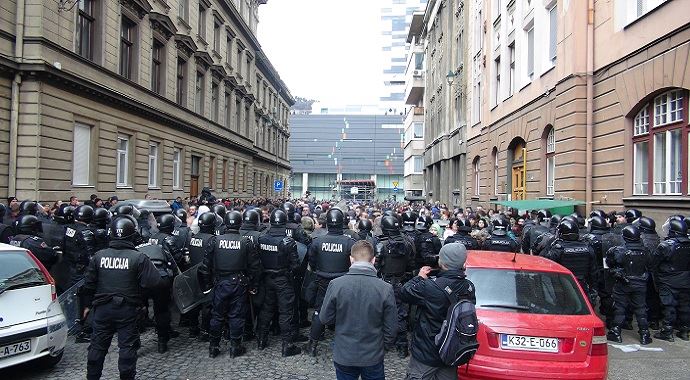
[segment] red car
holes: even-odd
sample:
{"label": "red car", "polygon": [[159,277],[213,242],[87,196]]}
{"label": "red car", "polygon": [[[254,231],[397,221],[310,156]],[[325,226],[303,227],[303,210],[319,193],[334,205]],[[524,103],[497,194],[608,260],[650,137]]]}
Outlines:
{"label": "red car", "polygon": [[568,269],[543,257],[507,253],[471,251],[466,262],[467,276],[475,284],[477,313],[480,324],[478,335],[479,349],[469,364],[458,368],[458,377],[463,379],[607,379],[608,357],[605,324],[598,318],[578,282]]}

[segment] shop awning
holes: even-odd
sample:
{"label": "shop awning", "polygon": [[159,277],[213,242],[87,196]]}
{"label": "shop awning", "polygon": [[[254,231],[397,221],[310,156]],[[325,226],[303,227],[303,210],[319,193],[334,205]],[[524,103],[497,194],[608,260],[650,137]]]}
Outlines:
{"label": "shop awning", "polygon": [[547,209],[556,214],[565,215],[573,212],[575,206],[586,204],[584,202],[575,200],[559,200],[537,199],[535,200],[524,200],[502,201],[491,201],[490,203],[496,204],[520,210],[536,210]]}

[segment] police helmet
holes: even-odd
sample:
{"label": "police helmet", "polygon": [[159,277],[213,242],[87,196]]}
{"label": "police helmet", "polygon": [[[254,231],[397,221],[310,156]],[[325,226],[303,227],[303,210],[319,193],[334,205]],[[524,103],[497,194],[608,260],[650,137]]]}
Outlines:
{"label": "police helmet", "polygon": [[561,222],[565,220],[569,220],[570,221],[576,225],[578,224],[577,221],[576,217],[571,216],[573,215],[568,215],[561,218]]}
{"label": "police helmet", "polygon": [[295,207],[293,203],[289,202],[285,202],[282,207],[285,212],[287,215],[289,221],[293,221],[294,219],[295,211]]}
{"label": "police helmet", "polygon": [[625,211],[625,216],[626,220],[628,223],[632,223],[636,220],[640,218],[642,214],[639,210],[635,209],[629,209]]}
{"label": "police helmet", "polygon": [[270,225],[273,226],[279,226],[277,227],[284,226],[287,222],[287,215],[284,210],[280,209],[276,209],[271,213],[270,220]]}
{"label": "police helmet", "polygon": [[678,220],[681,221],[685,220],[685,217],[683,215],[675,214],[676,215],[671,215],[668,219],[668,221],[674,220]]}
{"label": "police helmet", "polygon": [[560,222],[562,218],[560,215],[552,215],[550,218],[550,226],[554,228],[557,227]]}
{"label": "police helmet", "polygon": [[112,220],[110,227],[110,233],[109,235],[111,240],[124,240],[134,242],[139,238],[138,229],[138,224],[135,218],[128,214],[120,214]]}
{"label": "police helmet", "polygon": [[74,214],[75,208],[72,206],[68,204],[64,204],[60,207],[59,212],[59,217],[58,221],[62,220],[66,224],[73,223],[74,221]]}
{"label": "police helmet", "polygon": [[130,215],[136,219],[137,219],[141,216],[141,212],[134,206],[130,204],[120,204],[122,205],[117,205],[113,211],[112,211],[114,216],[123,215]]}
{"label": "police helmet", "polygon": [[575,212],[570,215],[571,217],[575,218],[577,224],[579,228],[584,228],[585,226],[585,220],[579,213]]}
{"label": "police helmet", "polygon": [[342,229],[344,225],[344,215],[341,210],[337,209],[332,209],[328,211],[326,216],[328,229],[334,228],[338,229],[338,228]]}
{"label": "police helmet", "polygon": [[590,218],[593,218],[594,216],[598,216],[604,219],[608,219],[608,215],[602,210],[594,210],[589,213]]}
{"label": "police helmet", "polygon": [[99,225],[104,225],[110,222],[111,216],[111,212],[104,208],[98,208],[94,210],[93,218],[93,222]]}
{"label": "police helmet", "polygon": [[635,242],[640,240],[640,230],[637,226],[633,225],[629,225],[631,226],[627,226],[622,229],[622,235],[624,240],[627,241],[631,242]]}
{"label": "police helmet", "polygon": [[166,233],[170,233],[174,230],[175,222],[175,216],[171,214],[164,214],[157,217],[157,227],[160,232]]}
{"label": "police helmet", "polygon": [[209,211],[204,213],[199,216],[198,221],[198,225],[201,232],[207,233],[211,233],[215,230],[216,224],[216,219],[217,215],[214,213]]}
{"label": "police helmet", "polygon": [[75,213],[75,219],[78,221],[85,223],[90,223],[93,219],[94,215],[94,211],[92,207],[88,205],[81,205],[76,208]]}
{"label": "police helmet", "polygon": [[557,228],[560,238],[564,240],[575,241],[579,239],[579,233],[577,224],[570,219],[565,219],[560,221]]}
{"label": "police helmet", "polygon": [[547,219],[551,218],[552,214],[551,213],[548,209],[543,209],[538,211],[537,216],[538,222],[541,222]]}
{"label": "police helmet", "polygon": [[357,229],[360,231],[364,231],[368,232],[372,231],[373,227],[371,220],[367,219],[360,219],[357,225]]}
{"label": "police helmet", "polygon": [[234,210],[225,214],[224,221],[227,228],[231,230],[239,230],[241,226],[243,218],[240,212]]}
{"label": "police helmet", "polygon": [[656,225],[655,221],[651,218],[644,216],[643,216],[639,218],[639,228],[641,232],[650,233],[654,233],[656,230]]}
{"label": "police helmet", "polygon": [[186,221],[188,217],[188,214],[186,210],[182,208],[178,208],[174,213],[175,216],[182,221],[182,223],[186,224]]}
{"label": "police helmet", "polygon": [[[504,236],[507,234],[508,224],[509,226],[508,220],[502,217],[497,217],[492,221],[493,227],[492,234],[498,236]],[[459,225],[459,221],[458,219],[458,223]]]}
{"label": "police helmet", "polygon": [[389,215],[382,217],[381,224],[381,228],[384,233],[390,233],[399,232],[400,226],[399,220],[396,217]]}
{"label": "police helmet", "polygon": [[224,217],[227,212],[227,211],[226,207],[222,204],[219,203],[212,206],[211,211],[220,217],[221,219],[224,218]]}
{"label": "police helmet", "polygon": [[6,207],[2,204],[0,204],[0,220],[5,217],[6,211]]}
{"label": "police helmet", "polygon": [[406,231],[413,231],[418,218],[418,214],[411,210],[409,210],[402,214],[402,221],[403,229]]}
{"label": "police helmet", "polygon": [[292,221],[297,224],[301,224],[301,222],[302,218],[300,214],[296,213],[297,214],[293,214],[293,218]]}
{"label": "police helmet", "polygon": [[21,234],[32,235],[36,235],[42,232],[42,225],[36,216],[28,214],[22,216],[14,222],[14,228],[16,233]]}
{"label": "police helmet", "polygon": [[432,224],[433,224],[433,220],[430,216],[426,215],[423,215],[418,218],[416,226],[417,230],[424,231],[428,231]]}
{"label": "police helmet", "polygon": [[252,224],[258,224],[260,219],[260,216],[258,212],[254,209],[248,209],[244,211],[243,216],[243,220],[245,223]]}
{"label": "police helmet", "polygon": [[682,220],[674,219],[669,221],[669,237],[683,237],[687,236],[687,233],[688,229],[686,223]]}
{"label": "police helmet", "polygon": [[38,211],[38,206],[36,202],[30,201],[26,200],[28,201],[25,201],[21,202],[19,209],[19,214],[22,215],[36,215]]}
{"label": "police helmet", "polygon": [[601,231],[605,231],[609,229],[608,223],[606,219],[603,217],[596,215],[590,219],[590,231],[598,230]]}

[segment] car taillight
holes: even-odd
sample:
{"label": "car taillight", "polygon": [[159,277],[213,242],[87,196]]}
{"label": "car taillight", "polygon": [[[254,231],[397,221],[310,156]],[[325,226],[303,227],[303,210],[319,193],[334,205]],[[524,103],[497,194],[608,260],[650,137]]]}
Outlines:
{"label": "car taillight", "polygon": [[562,339],[561,340],[561,352],[565,353],[569,353],[573,351],[574,343],[574,339],[572,338],[564,338]]}
{"label": "car taillight", "polygon": [[487,337],[487,342],[491,348],[498,348],[498,333],[492,332],[488,332],[486,333]]}
{"label": "car taillight", "polygon": [[604,356],[608,354],[606,331],[604,327],[595,327],[593,332],[592,343],[590,353],[591,356]]}
{"label": "car taillight", "polygon": [[34,261],[39,268],[46,279],[46,284],[51,285],[51,297],[53,301],[57,298],[56,290],[55,281],[49,272],[45,267],[33,254],[29,249],[27,252]]}

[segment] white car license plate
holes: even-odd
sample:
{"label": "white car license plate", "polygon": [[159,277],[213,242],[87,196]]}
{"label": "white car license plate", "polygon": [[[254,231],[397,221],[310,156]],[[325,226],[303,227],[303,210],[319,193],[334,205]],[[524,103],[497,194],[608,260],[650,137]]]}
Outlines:
{"label": "white car license plate", "polygon": [[536,351],[543,352],[558,352],[559,350],[558,344],[559,344],[558,338],[535,337],[505,334],[501,334],[501,346],[503,349]]}
{"label": "white car license plate", "polygon": [[31,340],[27,340],[19,342],[14,343],[4,346],[0,346],[0,358],[7,357],[20,354],[27,353],[31,351]]}

